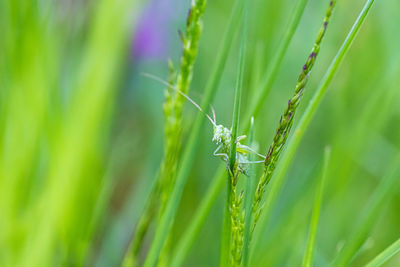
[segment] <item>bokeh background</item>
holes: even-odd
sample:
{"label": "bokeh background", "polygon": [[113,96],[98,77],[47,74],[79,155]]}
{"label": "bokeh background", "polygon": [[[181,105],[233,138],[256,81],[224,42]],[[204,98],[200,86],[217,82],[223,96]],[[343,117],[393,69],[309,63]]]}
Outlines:
{"label": "bokeh background", "polygon": [[[0,10],[0,136],[0,266],[118,266],[159,169],[163,153],[163,119],[162,106],[165,86],[140,74],[149,72],[167,81],[169,59],[178,64],[182,49],[178,30],[184,30],[189,1],[177,0],[75,0],[45,1],[1,1]],[[300,264],[304,253],[314,196],[315,184],[319,177],[324,147],[330,145],[332,152],[316,245],[316,265],[325,266],[333,260],[349,236],[356,231],[358,221],[380,182],[390,170],[400,152],[400,34],[400,3],[396,0],[377,0],[333,81],[297,152],[286,181],[267,224],[263,225],[262,244],[255,255],[254,265],[265,266],[296,266]],[[260,152],[266,154],[280,116],[292,93],[302,66],[312,46],[327,7],[328,1],[309,0],[304,13],[261,113],[255,120],[255,130]],[[296,0],[252,0],[250,6],[250,27],[247,48],[242,111],[246,110],[251,95],[268,68],[286,28]],[[213,156],[212,126],[208,124],[202,130],[200,144],[182,199],[172,232],[173,242],[178,240],[195,212],[222,161]],[[207,2],[199,51],[189,95],[197,102],[201,102],[204,88],[215,60],[233,3],[225,0]],[[364,0],[346,1],[339,0],[299,109],[300,116],[364,4]],[[352,262],[352,266],[362,266],[400,236],[399,223],[400,183],[391,184],[396,189],[379,206],[367,239]],[[218,266],[224,196],[221,192],[185,262],[185,266]],[[217,121],[227,126],[231,124],[234,88],[237,72],[239,42],[235,39],[216,96],[212,104],[216,111]],[[198,111],[187,103],[184,107],[182,147]],[[154,231],[153,226],[145,240],[145,250],[149,245]],[[397,255],[386,266],[399,266],[400,259]]]}

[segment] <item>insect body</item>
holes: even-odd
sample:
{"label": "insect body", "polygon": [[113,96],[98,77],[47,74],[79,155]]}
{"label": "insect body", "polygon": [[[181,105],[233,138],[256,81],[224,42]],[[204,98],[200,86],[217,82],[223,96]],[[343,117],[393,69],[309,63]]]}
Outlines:
{"label": "insect body", "polygon": [[[225,161],[228,167],[229,161],[229,154],[231,143],[232,133],[231,129],[225,127],[216,123],[216,118],[215,113],[213,108],[212,110],[213,118],[203,111],[199,105],[188,96],[178,89],[172,85],[151,74],[143,74],[146,76],[156,80],[164,84],[179,93],[195,106],[198,110],[206,116],[213,126],[213,136],[212,141],[216,143],[217,147],[213,154],[220,157]],[[250,164],[259,163],[263,163],[265,159],[264,155],[258,153],[248,146],[241,144],[240,141],[246,138],[246,135],[242,135],[237,137],[235,141],[236,143],[236,158],[235,169],[243,174],[247,175],[247,166]],[[253,153],[264,160],[258,161],[248,161],[248,154]]]}
{"label": "insect body", "polygon": [[[216,120],[215,113],[212,108],[213,116],[213,120],[206,114],[205,114],[210,121],[213,125],[214,131],[212,141],[216,143],[217,147],[213,154],[216,156],[221,156],[228,166],[229,158],[228,154],[230,149],[231,143],[231,138],[232,134],[230,129],[227,128],[222,125],[217,125]],[[247,174],[247,165],[254,163],[261,163],[265,160],[257,161],[248,161],[248,154],[253,153],[262,158],[265,159],[265,156],[258,153],[249,147],[240,143],[240,141],[246,138],[246,135],[241,135],[235,140],[236,144],[236,164],[235,169],[244,174]]]}

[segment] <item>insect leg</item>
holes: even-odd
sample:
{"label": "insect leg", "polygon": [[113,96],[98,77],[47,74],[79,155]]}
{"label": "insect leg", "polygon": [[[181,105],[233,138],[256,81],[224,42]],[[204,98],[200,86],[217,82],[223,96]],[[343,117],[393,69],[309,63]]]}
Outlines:
{"label": "insect leg", "polygon": [[240,163],[247,164],[253,164],[262,163],[266,162],[263,160],[261,161],[248,161],[242,162]]}
{"label": "insect leg", "polygon": [[235,143],[239,143],[239,142],[247,137],[246,135],[241,135],[243,136],[238,136],[235,142]]}
{"label": "insect leg", "polygon": [[222,148],[222,144],[220,144],[214,152],[213,155],[216,156],[222,156],[225,160],[226,161],[228,162],[229,157],[228,156],[226,153],[216,153]]}
{"label": "insect leg", "polygon": [[248,150],[250,152],[251,152],[264,159],[267,157],[257,152],[248,146],[240,144],[241,146],[241,148]]}
{"label": "insect leg", "polygon": [[214,123],[216,126],[216,116],[215,111],[212,105],[210,105],[212,112]]}

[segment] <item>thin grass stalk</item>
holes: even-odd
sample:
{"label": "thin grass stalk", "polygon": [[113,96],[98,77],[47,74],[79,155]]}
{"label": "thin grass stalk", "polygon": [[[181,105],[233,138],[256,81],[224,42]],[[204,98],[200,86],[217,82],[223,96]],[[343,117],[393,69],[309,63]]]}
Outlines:
{"label": "thin grass stalk", "polygon": [[142,243],[150,225],[157,213],[159,203],[157,197],[159,194],[159,178],[153,183],[156,185],[152,186],[150,194],[145,204],[143,211],[140,216],[134,233],[133,234],[132,239],[125,254],[122,264],[122,266],[126,267],[133,266],[138,266],[138,256]]}
{"label": "thin grass stalk", "polygon": [[[162,217],[174,187],[180,147],[180,143],[182,108],[185,98],[176,92],[173,96],[170,87],[166,94],[166,101],[164,105],[165,127],[165,149],[163,161],[161,165],[160,186],[160,192],[161,200],[159,212],[159,224],[162,224]],[[176,88],[187,95],[192,78],[194,63],[197,55],[198,45],[202,28],[201,20],[206,4],[206,0],[198,0],[192,2],[188,15],[186,23],[186,31],[185,35],[181,34],[181,38],[183,43],[183,51],[181,59],[181,63],[176,83]],[[165,239],[159,242],[156,231],[156,236],[150,249],[149,254],[146,260],[151,266],[154,266],[165,243]],[[126,258],[132,257],[127,254]]]}
{"label": "thin grass stalk", "polygon": [[230,148],[229,161],[229,170],[231,171],[231,175],[235,173],[236,153],[237,153],[236,148],[236,144],[237,144],[236,140],[238,136],[239,126],[239,119],[241,98],[243,85],[244,70],[246,49],[247,35],[246,21],[247,11],[247,0],[245,3],[245,7],[243,12],[242,21],[241,44],[239,54],[239,59],[238,72],[235,89],[234,102],[233,115],[232,128]]}
{"label": "thin grass stalk", "polygon": [[[242,254],[242,266],[245,267],[248,265],[249,248],[250,244],[250,239],[252,216],[252,210],[253,198],[256,187],[255,176],[255,165],[251,164],[249,168],[249,174],[246,178],[245,196],[244,207],[244,212],[245,216],[244,223],[244,228]],[[254,140],[254,119],[252,116],[251,120],[249,134],[249,144],[251,148],[255,149]],[[255,160],[255,155],[250,153],[249,158],[250,162]]]}
{"label": "thin grass stalk", "polygon": [[324,153],[323,162],[323,166],[321,178],[318,183],[315,195],[314,204],[311,221],[308,240],[306,248],[306,251],[304,255],[302,266],[305,267],[309,267],[313,266],[313,258],[315,247],[315,242],[320,214],[320,212],[323,196],[324,186],[328,171],[331,151],[330,153],[330,147],[326,147]]}
{"label": "thin grass stalk", "polygon": [[[161,169],[161,173],[157,175],[154,184],[151,188],[151,192],[146,201],[145,206],[140,216],[135,230],[124,257],[122,264],[125,267],[134,266],[138,265],[138,256],[143,241],[152,222],[158,213],[159,218],[162,214],[169,194],[172,189],[172,183],[171,178],[166,179],[166,175],[171,176],[175,171],[176,160],[173,152],[179,148],[177,144],[172,138],[168,138],[164,150],[165,151],[163,163]],[[165,123],[164,134],[166,136],[170,136],[170,133],[176,125],[170,123],[171,111],[174,107],[173,94],[174,93],[170,85],[165,92],[165,102],[163,106]],[[168,84],[173,84],[176,77],[176,73],[171,61],[169,61],[169,77]],[[166,166],[170,166],[167,169]]]}
{"label": "thin grass stalk", "polygon": [[383,251],[379,254],[367,264],[366,263],[365,267],[377,267],[381,266],[389,260],[394,256],[400,251],[400,239],[398,239]]}
{"label": "thin grass stalk", "polygon": [[[165,128],[164,132],[165,138],[165,149],[163,161],[161,167],[160,186],[161,202],[160,206],[159,217],[162,216],[174,185],[175,184],[176,170],[178,162],[181,142],[182,107],[185,99],[181,94],[174,92],[169,87],[166,93],[166,100],[163,107],[165,119]],[[186,31],[185,35],[181,34],[181,38],[183,46],[183,50],[181,58],[180,68],[177,76],[176,85],[177,89],[187,95],[192,80],[194,64],[196,59],[202,27],[202,17],[206,4],[206,0],[192,1],[186,21]],[[169,68],[173,79],[173,68]]]}
{"label": "thin grass stalk", "polygon": [[[165,211],[167,214],[161,216],[160,222],[157,228],[153,243],[150,248],[149,254],[145,262],[145,266],[153,266],[158,258],[161,249],[165,242],[168,232],[172,225],[173,218],[176,211],[186,178],[176,183],[171,192]],[[200,24],[196,18],[199,19],[204,11],[206,1],[200,0],[193,3],[194,6],[189,13],[188,20],[188,24],[192,24],[194,25],[192,38],[184,39],[184,47],[192,45],[193,40],[198,41],[201,29]],[[189,75],[187,80],[190,81],[191,79],[192,72],[189,73],[185,72],[185,68],[181,69],[181,76],[178,76],[178,84],[177,88],[184,93],[188,93],[179,84],[185,84],[185,78],[184,80],[185,73]],[[174,111],[181,116],[181,107],[185,99],[182,95],[176,94],[177,103],[178,110]],[[188,57],[183,56],[182,61],[182,65],[187,65],[186,61]],[[189,55],[193,56],[193,49]],[[195,141],[190,140],[195,146]]]}
{"label": "thin grass stalk", "polygon": [[[340,48],[330,65],[321,82],[309,103],[294,132],[288,143],[287,148],[281,160],[276,172],[274,181],[270,190],[260,217],[259,225],[266,225],[273,205],[279,193],[281,187],[286,177],[286,174],[293,159],[294,155],[303,136],[318,108],[326,91],[350,47],[361,27],[374,1],[375,0],[367,0],[363,8]],[[259,244],[262,234],[262,230],[259,226],[258,231],[256,227],[253,237],[254,239],[252,245],[251,253],[253,253]]]}
{"label": "thin grass stalk", "polygon": [[[160,217],[163,212],[174,183],[174,179],[180,148],[180,143],[176,137],[181,135],[178,129],[181,123],[181,117],[179,116],[179,112],[178,101],[171,86],[167,86],[165,93],[165,101],[163,105],[164,121],[164,132],[165,140],[163,160],[160,173],[157,178],[156,189],[155,187],[152,193],[155,193],[150,196],[149,202],[155,202],[159,205],[158,216]],[[168,61],[169,75],[168,83],[172,85],[175,83],[177,73],[174,68],[172,61]],[[190,52],[184,49],[184,50],[183,55],[187,54]],[[181,72],[185,65],[181,64]],[[184,61],[185,56],[182,56],[182,61]],[[187,26],[187,31],[189,31],[189,26]],[[189,91],[189,88],[185,89]]]}
{"label": "thin grass stalk", "polygon": [[[166,137],[164,158],[162,163],[160,180],[161,206],[159,216],[161,216],[169,199],[171,192],[175,182],[177,164],[179,158],[182,115],[182,108],[185,98],[180,94],[172,91],[169,87],[166,93],[166,101],[164,105],[165,127],[165,137]],[[202,27],[202,22],[201,20],[206,4],[205,0],[192,1],[187,18],[186,25],[186,31],[185,35],[181,34],[181,38],[183,45],[183,49],[180,66],[176,82],[177,89],[187,95],[192,80],[194,64],[196,59]],[[173,69],[170,74],[173,76]]]}
{"label": "thin grass stalk", "polygon": [[348,265],[367,238],[370,232],[374,222],[378,216],[379,212],[382,210],[382,206],[392,196],[396,189],[400,172],[400,153],[394,157],[394,159],[386,173],[372,197],[365,207],[360,220],[355,230],[334,261],[333,266],[343,266]]}
{"label": "thin grass stalk", "polygon": [[262,80],[259,85],[258,89],[251,99],[249,112],[246,114],[245,121],[247,124],[244,129],[247,131],[250,125],[250,119],[253,115],[256,118],[259,113],[272,86],[277,76],[278,71],[280,67],[285,54],[291,41],[298,26],[308,0],[298,0],[291,14],[291,18],[276,53],[275,52],[269,68],[266,71]]}
{"label": "thin grass stalk", "polygon": [[[87,172],[94,162],[99,149],[98,145],[104,136],[102,131],[107,131],[107,119],[115,94],[115,83],[118,76],[121,57],[126,48],[129,29],[126,23],[128,18],[132,18],[132,13],[127,12],[137,5],[129,1],[100,1],[88,23],[88,36],[84,43],[84,51],[77,67],[76,74],[72,76],[73,85],[69,84],[68,88],[73,94],[65,116],[55,117],[43,117],[44,120],[57,120],[56,128],[51,130],[49,154],[51,158],[50,164],[41,177],[40,192],[29,204],[24,220],[29,221],[24,236],[20,236],[19,243],[20,253],[13,265],[18,266],[48,266],[53,264],[67,265],[65,252],[68,252],[70,259],[77,259],[76,264],[81,265],[80,254],[85,251],[88,244],[87,238],[90,220],[93,210],[84,206],[94,203],[100,181],[98,175]],[[47,24],[43,24],[43,17],[35,15],[40,27],[37,33],[42,32],[47,36],[58,35]],[[27,4],[36,11],[43,11],[48,8],[49,15],[56,11],[43,3],[43,10],[32,4]],[[30,46],[31,51],[47,51],[49,46]],[[47,57],[53,54],[44,54],[36,63],[49,60],[54,61],[58,58]],[[36,83],[29,83],[26,88],[31,92],[33,87],[41,90],[45,88]],[[52,79],[52,84],[46,85],[51,93],[58,82]],[[33,75],[39,70],[44,71],[41,65],[35,65]],[[53,115],[54,110],[49,105],[46,113]],[[82,207],[77,206],[83,198],[86,202]],[[44,38],[40,41],[47,42],[52,39]],[[51,77],[51,71],[45,74]],[[113,34],[112,40],[108,37]],[[34,32],[29,32],[29,37]],[[56,101],[58,95],[54,95]]]}
{"label": "thin grass stalk", "polygon": [[243,243],[243,231],[244,227],[243,223],[244,217],[241,208],[243,198],[243,194],[237,195],[237,187],[235,183],[237,181],[237,177],[232,177],[231,183],[232,181],[230,196],[230,203],[229,207],[231,224],[229,249],[230,255],[229,261],[229,266],[240,266],[241,262],[242,254],[241,255]]}
{"label": "thin grass stalk", "polygon": [[[259,87],[264,89],[263,98],[256,94],[252,96],[252,103],[257,103],[256,106],[258,106],[265,102],[265,98],[269,90],[276,75],[272,75],[278,71],[288,46],[298,26],[301,17],[304,12],[305,1],[303,0],[297,4],[292,14],[292,19],[285,33],[274,59],[271,64],[271,69],[268,69],[266,76],[265,81],[262,86]],[[192,157],[193,153],[190,151],[194,151],[197,143],[195,136],[198,136],[199,129],[202,127],[198,120],[204,121],[204,116],[200,113],[196,120],[192,133],[198,133],[196,134],[191,134],[189,141],[183,156],[182,167],[178,172],[177,184],[180,179],[186,179],[193,161]],[[197,218],[203,218],[207,215],[202,212],[208,212],[210,209],[198,209],[191,224],[192,225],[187,229],[194,229],[185,232],[183,240],[190,240],[191,245],[197,237],[199,230],[204,223],[204,219],[199,221]],[[200,206],[204,206],[212,205],[218,196],[209,192],[217,189],[210,186],[206,194],[208,196],[212,196],[212,199],[204,198]],[[239,3],[244,3],[240,0],[237,0],[230,21],[229,25],[231,25],[234,30],[233,22],[238,22],[237,17],[239,16],[241,8],[238,8]],[[224,171],[224,167],[222,165],[217,171],[216,177],[221,180],[225,179],[225,175],[221,175]],[[210,79],[210,81],[217,81],[208,83],[211,84],[218,84],[223,68],[221,67],[218,75],[213,76],[218,78],[218,82],[216,78]],[[254,116],[258,115],[260,108],[253,111]],[[245,121],[250,121],[251,113],[245,118]],[[204,111],[208,105],[201,104],[202,108]],[[181,254],[181,249],[177,249],[177,255]],[[224,56],[226,59],[226,54],[219,53],[220,57]],[[222,52],[228,52],[229,49],[221,49]],[[208,94],[205,92],[205,100],[208,99]],[[180,248],[184,248],[183,244],[177,247]],[[227,33],[233,31],[228,29]],[[228,44],[233,40],[229,41],[225,43]],[[213,86],[208,86],[205,88],[210,88]],[[217,68],[218,64],[216,64],[216,70]],[[228,40],[226,37],[224,40]],[[217,62],[221,62],[218,59]],[[224,253],[224,249],[221,253]]]}
{"label": "thin grass stalk", "polygon": [[[229,263],[230,266],[237,266],[241,261],[240,254],[241,238],[241,210],[240,212],[241,197],[236,195],[236,186],[239,173],[237,161],[237,152],[236,150],[237,144],[236,140],[238,136],[239,126],[239,119],[241,98],[243,87],[243,82],[245,62],[247,35],[247,8],[248,4],[245,0],[242,16],[241,35],[241,42],[239,56],[238,72],[235,89],[232,125],[231,132],[231,138],[229,154],[227,182],[227,200],[226,202],[221,249],[221,256],[220,263],[222,267]],[[231,256],[227,257],[226,249],[229,249]]]}
{"label": "thin grass stalk", "polygon": [[260,207],[262,198],[266,187],[272,177],[277,163],[291,129],[296,111],[302,97],[304,89],[307,83],[320,49],[320,45],[326,32],[331,15],[336,3],[336,0],[329,1],[330,2],[316,40],[309,56],[299,76],[293,97],[289,99],[288,104],[283,114],[280,119],[276,132],[267,154],[264,165],[264,171],[258,183],[254,199],[253,209],[255,221],[254,222],[253,230],[258,220],[261,211]]}
{"label": "thin grass stalk", "polygon": [[192,246],[201,229],[201,227],[203,224],[214,203],[214,200],[217,198],[225,183],[224,183],[226,178],[224,169],[220,169],[222,170],[216,174],[211,183],[197,211],[188,227],[183,234],[177,245],[175,252],[172,257],[171,267],[178,267],[183,265],[185,257]]}
{"label": "thin grass stalk", "polygon": [[[224,212],[223,222],[222,229],[222,233],[220,251],[220,262],[219,266],[223,267],[224,266],[228,266],[229,264],[229,253],[231,234],[231,227],[232,227],[231,223],[230,208],[232,200],[231,193],[232,190],[230,181],[231,179],[229,175],[227,180],[226,187],[226,202]],[[224,173],[223,177],[225,176],[226,178],[226,174]]]}
{"label": "thin grass stalk", "polygon": [[[159,226],[164,229],[168,229],[172,226],[175,214],[177,210],[182,193],[183,188],[186,183],[187,178],[194,160],[195,155],[200,133],[204,122],[204,115],[199,113],[196,118],[193,128],[190,134],[188,142],[184,150],[180,167],[178,169],[175,186],[171,193],[165,212],[166,217],[161,219]],[[239,0],[235,2],[229,21],[227,29],[224,35],[214,68],[211,72],[211,77],[207,83],[204,95],[204,99],[201,104],[202,110],[207,110],[211,102],[214,97],[223,72],[224,68],[239,20],[236,19],[240,14],[243,7],[242,1]],[[196,235],[200,227],[193,226],[188,228],[188,236],[184,235],[181,242],[177,246],[176,256],[172,258],[172,265],[177,266],[181,265],[190,247],[194,243],[194,238],[189,236]],[[209,197],[214,200],[217,194],[221,188],[215,184],[217,193],[208,192]],[[201,215],[195,218],[200,225],[204,220]],[[207,206],[211,206],[205,203],[202,210],[206,213],[208,212]],[[161,243],[164,238],[160,236],[160,241]]]}

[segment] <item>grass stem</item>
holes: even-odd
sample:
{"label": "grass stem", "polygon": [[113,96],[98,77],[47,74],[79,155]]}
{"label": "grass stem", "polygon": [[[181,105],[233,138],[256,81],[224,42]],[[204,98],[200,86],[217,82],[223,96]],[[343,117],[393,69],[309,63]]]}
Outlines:
{"label": "grass stem", "polygon": [[311,221],[308,240],[306,249],[306,253],[304,255],[302,266],[305,267],[309,267],[313,266],[313,256],[315,248],[315,241],[317,233],[317,229],[318,225],[320,212],[324,190],[324,186],[328,171],[330,158],[330,148],[326,146],[324,153],[323,161],[323,165],[321,179],[319,180],[315,195],[314,204]]}
{"label": "grass stem", "polygon": [[400,251],[400,239],[398,239],[378,255],[366,265],[364,266],[367,267],[377,267],[381,266],[385,263]]}
{"label": "grass stem", "polygon": [[[251,234],[252,211],[253,199],[254,193],[256,188],[255,165],[251,163],[248,177],[246,177],[245,197],[244,208],[245,215],[244,224],[244,238],[242,251],[242,266],[245,267],[248,265],[249,250]],[[254,118],[252,117],[251,119],[249,135],[249,141],[250,147],[254,149]],[[255,160],[255,154],[250,154],[249,158],[250,162]]]}
{"label": "grass stem", "polygon": [[[354,24],[329,67],[321,82],[309,103],[296,128],[288,143],[287,148],[283,155],[279,165],[275,174],[275,180],[270,190],[260,217],[259,225],[265,225],[268,220],[272,207],[275,202],[286,176],[286,174],[292,161],[299,144],[303,137],[305,132],[308,127],[318,108],[326,91],[350,47],[361,27],[374,1],[375,0],[368,0],[365,4]],[[259,227],[259,230],[255,229],[254,238],[251,252],[252,254],[259,244],[262,230]]]}

